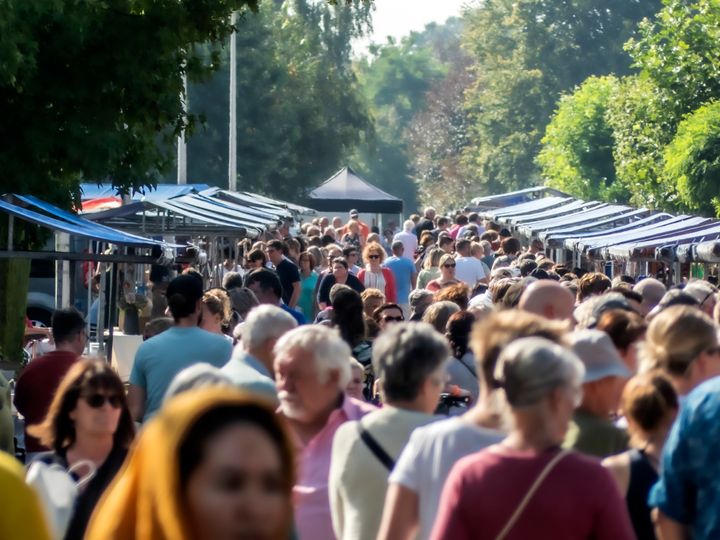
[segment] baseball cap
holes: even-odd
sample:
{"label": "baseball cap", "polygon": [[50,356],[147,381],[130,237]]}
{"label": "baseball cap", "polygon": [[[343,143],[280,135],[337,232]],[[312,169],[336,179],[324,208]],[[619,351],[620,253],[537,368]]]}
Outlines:
{"label": "baseball cap", "polygon": [[604,332],[597,330],[582,330],[574,332],[570,335],[571,347],[583,363],[586,369],[583,384],[614,376],[628,379],[632,374],[623,361],[609,336]]}
{"label": "baseball cap", "polygon": [[357,210],[355,209],[351,209],[349,213],[349,216],[352,217],[357,217],[359,214]]}
{"label": "baseball cap", "polygon": [[603,313],[610,310],[619,309],[626,311],[634,311],[625,297],[619,293],[609,293],[600,297],[595,304],[592,310],[591,318],[589,322],[589,328],[594,328],[599,321]]}

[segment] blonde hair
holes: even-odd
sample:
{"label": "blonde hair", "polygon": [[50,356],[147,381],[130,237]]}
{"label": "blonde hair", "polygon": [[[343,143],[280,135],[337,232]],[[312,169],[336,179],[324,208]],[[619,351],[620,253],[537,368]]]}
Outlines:
{"label": "blonde hair", "polygon": [[202,302],[208,309],[211,313],[221,316],[221,322],[225,322],[229,321],[231,314],[231,303],[228,295],[224,290],[215,288],[217,289],[211,289],[204,293],[202,298]]}
{"label": "blonde hair", "polygon": [[442,257],[442,256],[446,254],[442,249],[438,248],[432,248],[427,254],[423,262],[423,269],[428,270],[432,268],[437,268]]}
{"label": "blonde hair", "polygon": [[384,304],[386,298],[385,294],[381,290],[374,288],[366,288],[361,294],[361,298],[363,303],[370,298],[374,298],[381,299]]}
{"label": "blonde hair", "polygon": [[673,306],[664,310],[653,319],[648,328],[645,343],[641,351],[641,359],[643,371],[658,369],[676,378],[685,375],[693,361],[706,349],[716,346],[718,342],[717,329],[712,320],[697,308],[692,306]]}

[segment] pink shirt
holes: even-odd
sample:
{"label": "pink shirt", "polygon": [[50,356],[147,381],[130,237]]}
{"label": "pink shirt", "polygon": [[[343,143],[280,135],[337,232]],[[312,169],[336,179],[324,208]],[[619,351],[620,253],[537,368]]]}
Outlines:
{"label": "pink shirt", "polygon": [[[611,475],[594,459],[575,452],[565,456],[546,477],[508,534],[505,540],[575,540],[580,539],[611,540],[633,540],[634,536],[624,501]],[[439,509],[431,537],[432,540],[491,540],[497,537],[535,480],[558,450],[552,450],[540,453],[518,451],[496,446],[462,459],[454,466],[444,486]]]}
{"label": "pink shirt", "polygon": [[329,498],[328,485],[333,439],[336,431],[344,422],[360,419],[366,414],[375,410],[373,406],[345,395],[342,406],[331,413],[324,428],[303,448],[300,441],[296,440],[298,455],[298,476],[294,491],[295,524],[299,540],[334,540]]}

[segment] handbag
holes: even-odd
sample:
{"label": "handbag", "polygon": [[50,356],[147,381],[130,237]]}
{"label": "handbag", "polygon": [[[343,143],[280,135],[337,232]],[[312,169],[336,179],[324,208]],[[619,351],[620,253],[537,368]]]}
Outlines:
{"label": "handbag", "polygon": [[504,527],[496,537],[495,540],[503,540],[512,529],[537,490],[545,479],[560,461],[572,451],[569,450],[562,450],[547,464],[538,476]]}
{"label": "handbag", "polygon": [[[67,469],[57,463],[47,463],[40,460],[31,463],[27,472],[25,482],[33,488],[38,495],[53,537],[57,540],[63,539],[71,520],[74,510],[75,503],[80,491],[95,475],[97,469],[95,464],[88,460],[80,460]],[[89,471],[77,481],[73,478],[72,473],[85,467]]]}

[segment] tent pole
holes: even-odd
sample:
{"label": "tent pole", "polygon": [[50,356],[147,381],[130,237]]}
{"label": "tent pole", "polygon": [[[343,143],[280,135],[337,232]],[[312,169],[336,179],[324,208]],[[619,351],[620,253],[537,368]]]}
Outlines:
{"label": "tent pole", "polygon": [[117,293],[113,294],[113,284],[117,284],[118,276],[118,272],[117,263],[113,262],[111,268],[111,279],[109,319],[109,338],[108,342],[109,346],[107,352],[106,358],[108,364],[111,364],[112,358],[113,337],[114,331],[116,305],[117,297]]}

